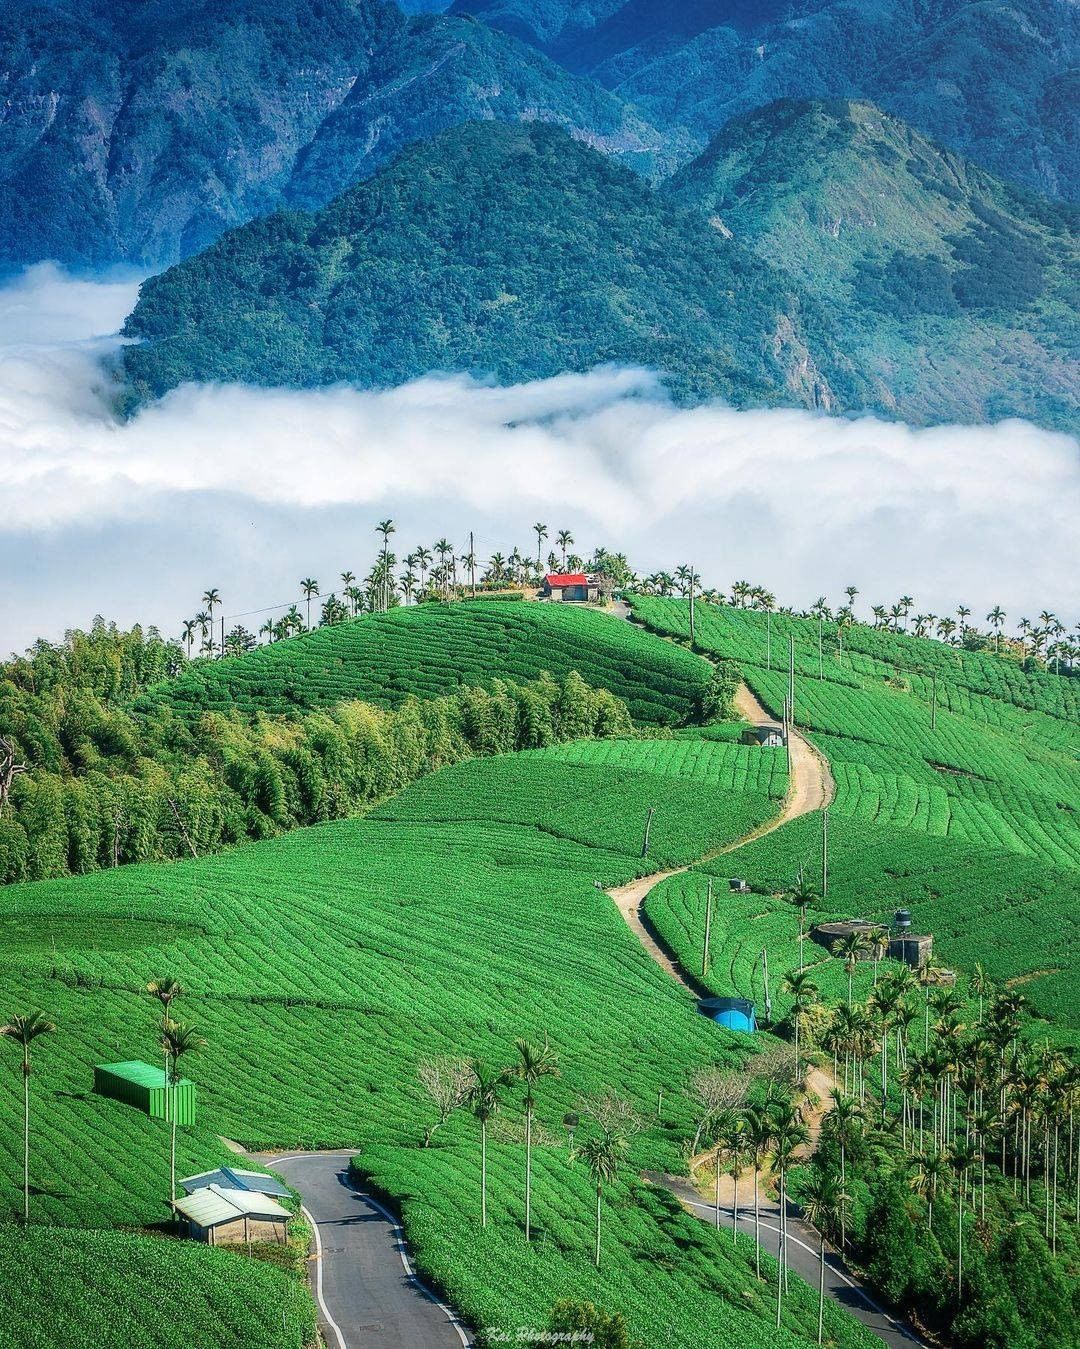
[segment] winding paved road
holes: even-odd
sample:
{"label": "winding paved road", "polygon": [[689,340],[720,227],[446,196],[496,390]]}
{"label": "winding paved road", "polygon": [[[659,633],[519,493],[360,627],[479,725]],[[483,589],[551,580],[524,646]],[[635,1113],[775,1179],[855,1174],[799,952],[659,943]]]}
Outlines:
{"label": "winding paved road", "polygon": [[[744,837],[695,861],[694,865],[734,851],[799,817],[829,806],[836,789],[827,761],[801,734],[791,728],[791,773],[786,797],[776,815]],[[683,969],[663,945],[642,910],[646,897],[661,881],[691,869],[685,866],[656,873],[606,891],[648,953],[675,981],[696,998],[708,991]],[[891,1348],[923,1344],[913,1331],[886,1313],[848,1272],[839,1254],[827,1245],[825,1295],[840,1304]],[[817,1230],[798,1218],[794,1206],[788,1206],[788,1239],[785,1264],[816,1289],[820,1275]],[[646,1172],[648,1179],[671,1190],[693,1214],[713,1222],[715,1207],[706,1203],[690,1179]],[[763,1195],[760,1201],[762,1248],[774,1256],[778,1255],[778,1205]],[[740,717],[753,726],[774,721],[745,684],[740,686],[733,703]],[[831,1082],[821,1073],[810,1083],[823,1100],[810,1117],[812,1138],[819,1127],[821,1114],[831,1096]],[[739,1229],[753,1232],[753,1180],[741,1187],[744,1202],[749,1199],[750,1209],[739,1211]],[[726,1177],[721,1196],[721,1225],[733,1226],[732,1180]]]}
{"label": "winding paved road", "polygon": [[354,1186],[349,1175],[350,1152],[315,1152],[279,1156],[263,1153],[258,1160],[282,1176],[298,1191],[314,1232],[312,1278],[323,1335],[328,1349],[359,1349],[371,1343],[382,1349],[459,1349],[473,1342],[458,1318],[421,1284],[411,1269],[400,1226],[382,1206]]}
{"label": "winding paved road", "polygon": [[[843,1306],[861,1323],[892,1349],[909,1349],[924,1343],[911,1329],[885,1312],[849,1273],[839,1253],[826,1244],[825,1292],[827,1297]],[[816,1291],[820,1279],[819,1236],[815,1229],[798,1217],[794,1206],[788,1205],[786,1263],[789,1269],[800,1276]],[[656,1173],[646,1173],[646,1178],[671,1190],[694,1215],[711,1223],[715,1221],[715,1207],[704,1202],[692,1183],[684,1178]],[[762,1250],[776,1258],[779,1240],[779,1205],[773,1201],[761,1201],[760,1216]],[[749,1209],[740,1206],[738,1217],[739,1231],[754,1236],[753,1192],[752,1183],[740,1189],[743,1203],[749,1202]],[[733,1211],[729,1199],[727,1207],[721,1202],[720,1224],[730,1230],[733,1225]]]}

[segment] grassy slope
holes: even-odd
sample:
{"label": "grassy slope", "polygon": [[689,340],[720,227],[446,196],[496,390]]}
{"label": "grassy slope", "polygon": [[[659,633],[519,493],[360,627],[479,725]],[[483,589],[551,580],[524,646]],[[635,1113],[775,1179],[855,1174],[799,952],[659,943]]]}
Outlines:
{"label": "grassy slope", "polygon": [[[1078,1028],[1078,1012],[1068,986],[1078,953],[1074,915],[1080,898],[1080,781],[1076,769],[1077,681],[1039,673],[1030,674],[989,654],[955,652],[938,643],[855,628],[848,631],[843,665],[836,660],[835,633],[824,634],[822,680],[818,679],[817,622],[773,617],[773,672],[767,671],[765,615],[701,606],[697,628],[699,645],[742,662],[746,680],[769,708],[779,708],[786,680],[774,667],[786,658],[788,633],[796,636],[797,718],[829,757],[838,788],[830,816],[831,881],[825,912],[832,916],[887,917],[900,903],[913,908],[918,928],[935,932],[937,956],[969,969],[978,959],[998,978],[1021,981],[1037,1012],[1059,1019],[1069,1034]],[[718,991],[748,991],[752,963],[763,945],[784,947],[798,928],[791,909],[771,896],[792,884],[801,866],[815,883],[820,875],[820,820],[797,821],[740,853],[739,868],[762,893],[725,900],[716,940],[725,957],[711,972]],[[703,879],[677,877],[652,895],[649,913],[677,952],[698,953],[703,920]],[[662,631],[686,632],[686,606],[679,601],[645,599],[634,604],[637,615]],[[929,729],[933,674],[938,675],[938,730]],[[899,673],[905,690],[885,685]]]}
{"label": "grassy slope", "polygon": [[471,685],[489,685],[494,678],[531,679],[545,671],[560,676],[574,669],[592,685],[605,687],[625,699],[636,721],[673,725],[691,718],[708,682],[709,667],[697,657],[593,611],[564,606],[476,601],[395,609],[264,646],[245,656],[197,664],[176,679],[152,689],[137,704],[148,711],[165,703],[182,716],[235,708],[243,712],[292,713],[357,698],[385,706],[399,706],[408,696],[433,697]]}
{"label": "grassy slope", "polygon": [[[3,974],[12,1005],[42,1005],[62,1027],[41,1049],[35,1082],[36,1174],[49,1180],[34,1206],[53,1221],[141,1223],[160,1216],[165,1133],[125,1106],[88,1095],[89,1066],[97,1057],[154,1054],[151,1007],[139,990],[149,974],[168,969],[189,988],[182,1009],[210,1041],[192,1070],[201,1092],[200,1126],[183,1134],[181,1166],[207,1166],[219,1156],[210,1130],[262,1144],[361,1144],[361,1163],[400,1204],[422,1264],[479,1324],[543,1324],[554,1298],[571,1290],[623,1311],[647,1343],[785,1345],[814,1323],[813,1294],[800,1286],[785,1307],[785,1333],[773,1335],[769,1296],[752,1280],[746,1245],[736,1250],[627,1177],[609,1196],[606,1272],[597,1278],[589,1262],[590,1189],[581,1168],[566,1168],[559,1120],[585,1094],[615,1087],[652,1121],[634,1148],[636,1165],[677,1166],[690,1115],[679,1090],[692,1066],[740,1057],[738,1040],[706,1021],[651,962],[594,882],[615,883],[663,859],[687,860],[699,850],[699,828],[711,844],[771,815],[784,775],[763,772],[761,755],[720,736],[626,744],[618,770],[583,747],[465,764],[426,779],[365,820],[335,823],[197,862],[126,868],[74,880],[8,888],[0,897],[3,914],[68,914],[71,944],[24,946]],[[483,1238],[474,1227],[476,1153],[472,1121],[455,1118],[429,1151],[416,1146],[429,1113],[414,1076],[418,1058],[436,1052],[476,1054],[507,1062],[515,1035],[552,1038],[563,1074],[541,1090],[535,1212],[544,1240],[526,1250],[519,1225],[520,1095],[500,1115],[492,1161],[492,1224]],[[84,931],[105,916],[104,932],[138,922],[139,942],[87,950]],[[645,799],[672,803],[656,812],[650,861],[640,858],[640,810]],[[16,1205],[18,1158],[10,1137],[0,1156],[4,1202]],[[863,1344],[862,1331],[831,1307],[832,1334],[841,1345]],[[18,1111],[19,1080],[11,1071],[0,1077],[0,1111]],[[664,1119],[654,1119],[656,1091],[666,1088]],[[734,780],[757,785],[748,796],[730,792]]]}

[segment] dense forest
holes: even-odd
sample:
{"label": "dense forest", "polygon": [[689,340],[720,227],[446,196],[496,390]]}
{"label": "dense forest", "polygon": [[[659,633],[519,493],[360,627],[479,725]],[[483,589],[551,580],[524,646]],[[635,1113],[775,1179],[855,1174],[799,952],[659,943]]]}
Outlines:
{"label": "dense forest", "polygon": [[668,371],[675,394],[686,399],[719,395],[741,404],[795,401],[832,410],[864,402],[864,386],[849,368],[827,326],[796,287],[695,213],[665,200],[634,175],[553,127],[475,123],[408,150],[388,169],[315,214],[284,212],[233,231],[207,251],[147,281],[124,332],[143,341],[123,351],[128,404],[159,395],[185,380],[242,380],[260,384],[306,386],[344,381],[389,386],[433,370],[487,373],[505,382],[585,370],[608,361],[628,362]]}
{"label": "dense forest", "polygon": [[164,640],[154,629],[123,632],[98,620],[89,632],[72,631],[61,645],[42,644],[0,669],[0,882],[82,873],[120,864],[195,855],[249,839],[266,838],[296,826],[358,813],[428,772],[469,756],[540,747],[566,739],[626,733],[632,726],[624,704],[605,690],[591,688],[575,673],[520,683],[502,681],[437,699],[409,699],[395,710],[353,700],[295,717],[213,712],[183,720],[164,704],[136,714],[129,706],[141,691],[178,671],[185,661],[179,645]]}

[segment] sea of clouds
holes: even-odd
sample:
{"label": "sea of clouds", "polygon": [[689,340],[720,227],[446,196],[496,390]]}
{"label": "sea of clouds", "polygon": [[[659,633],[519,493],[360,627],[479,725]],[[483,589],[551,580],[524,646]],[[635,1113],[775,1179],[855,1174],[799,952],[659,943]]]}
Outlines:
{"label": "sea of clouds", "polygon": [[841,601],[843,585],[855,583],[866,605],[912,594],[918,608],[944,614],[967,602],[978,617],[1000,602],[1014,620],[1047,607],[1074,618],[1080,450],[1077,440],[1022,422],[920,429],[870,418],[843,420],[792,410],[741,412],[716,404],[686,410],[670,404],[655,373],[613,367],[501,389],[463,377],[431,376],[392,390],[369,392],[344,387],[304,392],[235,386],[186,385],[124,424],[111,413],[107,359],[137,295],[138,278],[77,279],[41,264],[0,289],[0,562],[7,579],[0,602],[0,654],[89,621],[96,611],[125,623],[141,618],[174,633],[207,585],[221,588],[229,615],[293,601],[302,576],[315,576],[328,592],[346,567],[362,575],[376,552],[375,521],[395,517],[398,553],[445,534],[461,551],[473,529],[479,555],[534,546],[533,521],[572,530],[582,549],[599,542],[626,552],[640,571],[694,563],[708,586],[727,587],[738,577],[769,586],[783,602]]}

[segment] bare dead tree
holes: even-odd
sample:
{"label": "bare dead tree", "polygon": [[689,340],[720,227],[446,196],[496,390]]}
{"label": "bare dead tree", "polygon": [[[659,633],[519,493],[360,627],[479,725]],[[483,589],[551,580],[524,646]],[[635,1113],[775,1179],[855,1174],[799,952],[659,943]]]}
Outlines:
{"label": "bare dead tree", "polygon": [[643,1130],[643,1122],[630,1101],[615,1091],[607,1091],[600,1094],[584,1098],[580,1104],[581,1113],[594,1119],[604,1133],[630,1140]]}
{"label": "bare dead tree", "polygon": [[424,1146],[429,1147],[434,1134],[467,1099],[474,1080],[473,1071],[467,1059],[449,1056],[440,1056],[421,1060],[417,1068],[417,1074],[421,1085],[436,1107],[437,1119],[425,1129]]}
{"label": "bare dead tree", "polygon": [[167,800],[185,841],[193,857],[197,858],[198,854],[182,818],[175,800],[170,797]]}
{"label": "bare dead tree", "polygon": [[697,1155],[702,1135],[724,1110],[738,1108],[747,1098],[752,1080],[750,1074],[745,1072],[732,1072],[713,1066],[698,1069],[691,1075],[688,1090],[698,1121],[690,1155]]}
{"label": "bare dead tree", "polygon": [[8,802],[15,778],[28,772],[27,764],[18,761],[16,746],[12,740],[0,735],[0,816]]}

